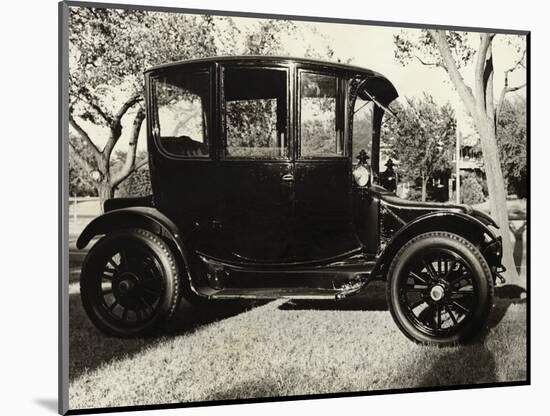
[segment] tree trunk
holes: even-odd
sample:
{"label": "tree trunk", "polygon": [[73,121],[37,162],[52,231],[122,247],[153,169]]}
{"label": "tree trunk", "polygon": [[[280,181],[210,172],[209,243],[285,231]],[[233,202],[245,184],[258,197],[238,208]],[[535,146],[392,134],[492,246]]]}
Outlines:
{"label": "tree trunk", "polygon": [[480,136],[485,167],[492,215],[500,229],[503,243],[503,264],[507,268],[506,277],[509,283],[525,287],[525,283],[520,279],[514,264],[512,243],[509,231],[509,222],[506,201],[506,190],[497,148],[493,86],[492,40],[496,34],[486,33],[480,34],[480,45],[477,52],[477,59],[475,73],[475,97],[471,88],[465,83],[452,54],[445,31],[430,30],[429,32],[436,43],[442,59],[442,63],[471,117]]}
{"label": "tree trunk", "polygon": [[110,199],[114,197],[114,188],[110,182],[110,180],[104,180],[98,184],[97,187],[100,203],[101,212],[103,213],[104,211],[104,204],[107,199]]}
{"label": "tree trunk", "polygon": [[425,202],[427,198],[427,183],[428,179],[423,173],[422,176],[422,192],[421,196],[422,202]]}
{"label": "tree trunk", "polygon": [[499,227],[500,233],[502,237],[503,247],[503,263],[507,270],[505,274],[508,283],[524,287],[525,283],[520,278],[514,263],[513,250],[513,245],[510,237],[508,211],[506,201],[507,194],[501,167],[499,159],[494,120],[484,115],[478,115],[475,120],[480,136],[485,165],[490,204],[492,215]]}

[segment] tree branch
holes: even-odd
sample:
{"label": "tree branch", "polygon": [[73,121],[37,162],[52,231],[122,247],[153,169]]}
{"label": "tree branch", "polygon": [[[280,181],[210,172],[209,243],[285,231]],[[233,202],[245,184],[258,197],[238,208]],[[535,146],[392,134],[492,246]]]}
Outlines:
{"label": "tree branch", "polygon": [[132,172],[138,170],[144,166],[146,166],[148,163],[148,157],[145,157],[135,164],[134,168],[133,168]]}
{"label": "tree branch", "polygon": [[117,174],[113,176],[112,181],[113,186],[117,186],[131,174],[136,168],[136,163],[135,162],[137,150],[137,144],[142,123],[145,117],[145,113],[144,108],[140,106],[135,116],[132,128],[132,134],[128,145],[128,149],[124,165],[121,169]]}
{"label": "tree branch", "polygon": [[508,69],[504,71],[506,79],[507,77],[507,76],[510,72],[514,72],[517,68],[521,66],[524,67],[523,61],[525,57],[526,53],[526,49],[523,49],[523,51],[520,57],[513,66]]}
{"label": "tree branch", "polygon": [[441,65],[440,63],[436,62],[427,62],[423,60],[418,56],[415,53],[414,57],[423,65],[428,66],[440,67]]}
{"label": "tree branch", "polygon": [[486,105],[486,89],[488,76],[486,72],[487,56],[494,34],[486,33],[480,33],[480,44],[477,53],[477,59],[475,69],[475,92],[477,105],[479,109],[485,109]]}
{"label": "tree branch", "polygon": [[437,30],[428,30],[437,46],[443,62],[443,67],[449,75],[449,76],[462,100],[465,103],[467,111],[473,116],[475,112],[475,99],[471,89],[465,82],[461,74],[458,69],[456,62],[453,57],[447,40],[445,31]]}
{"label": "tree branch", "polygon": [[114,121],[120,121],[126,112],[133,106],[137,103],[143,100],[143,98],[140,94],[136,94],[125,102],[121,107],[117,113],[115,114]]}
{"label": "tree branch", "polygon": [[526,87],[526,83],[513,87],[509,87],[509,79],[508,77],[510,73],[515,71],[518,67],[523,66],[523,61],[525,57],[526,53],[526,49],[524,49],[522,54],[513,66],[508,69],[504,71],[504,85],[501,91],[495,110],[495,115],[494,115],[497,127],[499,122],[500,113],[505,97],[507,93],[516,91]]}
{"label": "tree branch", "polygon": [[106,123],[110,125],[112,123],[113,119],[113,118],[106,113],[93,99],[90,94],[85,90],[87,89],[82,88],[78,93],[79,96],[84,99],[101,118],[103,118]]}
{"label": "tree branch", "polygon": [[[122,124],[121,122],[122,118],[130,108],[143,99],[140,94],[136,94],[130,98],[123,104],[119,110],[115,115],[110,125],[110,134],[108,139],[103,149],[103,153],[109,157],[113,150],[121,135],[122,131]],[[139,115],[139,113],[142,109],[137,111]]]}
{"label": "tree branch", "polygon": [[99,164],[101,157],[101,153],[97,147],[93,142],[89,136],[83,129],[76,121],[69,110],[69,122],[71,126],[78,134],[83,140],[85,145],[91,150],[93,156]]}
{"label": "tree branch", "polygon": [[514,92],[523,88],[526,87],[527,84],[525,83],[522,84],[514,87],[509,87],[505,89],[506,93],[510,92]]}

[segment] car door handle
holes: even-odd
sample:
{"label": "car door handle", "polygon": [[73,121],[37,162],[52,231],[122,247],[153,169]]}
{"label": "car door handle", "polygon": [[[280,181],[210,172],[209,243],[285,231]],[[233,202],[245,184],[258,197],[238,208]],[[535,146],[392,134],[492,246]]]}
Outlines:
{"label": "car door handle", "polygon": [[283,182],[284,181],[292,181],[294,180],[294,176],[292,174],[289,173],[284,175],[282,177]]}

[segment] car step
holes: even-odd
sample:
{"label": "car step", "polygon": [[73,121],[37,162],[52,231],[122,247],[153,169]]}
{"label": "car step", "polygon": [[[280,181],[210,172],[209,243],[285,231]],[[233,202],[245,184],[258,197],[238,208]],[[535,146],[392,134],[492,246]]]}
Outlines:
{"label": "car step", "polygon": [[207,294],[208,298],[213,299],[329,299],[336,300],[341,298],[344,290],[332,289],[322,289],[300,288],[292,287],[290,288],[228,288],[217,290]]}

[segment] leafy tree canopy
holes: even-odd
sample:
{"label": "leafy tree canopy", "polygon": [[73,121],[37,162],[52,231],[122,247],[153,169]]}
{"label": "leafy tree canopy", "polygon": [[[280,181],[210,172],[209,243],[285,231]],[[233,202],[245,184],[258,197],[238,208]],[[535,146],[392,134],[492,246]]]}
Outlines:
{"label": "leafy tree canopy", "polygon": [[527,165],[527,141],[526,118],[526,101],[524,97],[518,97],[513,100],[505,100],[501,109],[498,121],[498,143],[500,158],[505,177],[507,180],[509,192],[514,193],[521,197],[526,197]]}
{"label": "leafy tree canopy", "polygon": [[414,181],[418,178],[422,177],[426,180],[437,174],[447,174],[452,168],[451,164],[456,126],[453,108],[448,103],[440,107],[429,94],[424,94],[423,99],[407,99],[405,105],[397,103],[392,105],[398,115],[397,119],[393,117],[385,117],[382,129],[381,139],[386,149],[387,156],[399,161],[399,173],[404,180]]}

